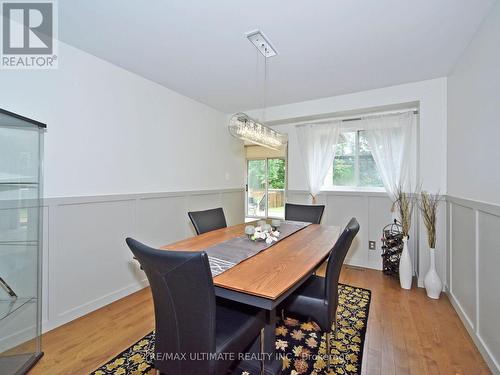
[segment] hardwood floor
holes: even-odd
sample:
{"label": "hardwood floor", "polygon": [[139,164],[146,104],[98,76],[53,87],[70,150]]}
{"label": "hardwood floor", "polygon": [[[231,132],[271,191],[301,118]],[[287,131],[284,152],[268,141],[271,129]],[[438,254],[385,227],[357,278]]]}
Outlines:
{"label": "hardwood floor", "polygon": [[118,354],[153,329],[154,325],[154,314],[150,290],[146,288],[89,314],[46,333],[42,337],[42,347],[45,354],[35,367],[28,373],[31,375],[39,374],[54,375],[73,375],[88,374],[92,371]]}
{"label": "hardwood floor", "polygon": [[444,293],[440,300],[432,300],[427,297],[424,289],[415,287],[410,291],[402,290],[397,280],[388,277],[377,271],[358,269],[349,267],[343,270],[341,281],[347,284],[372,289],[372,299],[370,307],[368,328],[366,338],[362,374],[398,375],[403,374],[492,374],[465,329],[447,297]]}
{"label": "hardwood floor", "polygon": [[[341,276],[341,282],[355,286],[371,289],[372,296],[363,362],[362,374],[398,375],[403,374],[457,374],[470,375],[491,374],[451,305],[446,295],[437,301],[427,299],[424,290],[415,287],[410,291],[400,289],[398,281],[388,277],[378,271],[344,267]],[[31,370],[30,374],[65,375],[85,375],[120,352],[153,329],[153,308],[149,289],[145,289],[43,335],[43,348],[45,355],[37,365]]]}

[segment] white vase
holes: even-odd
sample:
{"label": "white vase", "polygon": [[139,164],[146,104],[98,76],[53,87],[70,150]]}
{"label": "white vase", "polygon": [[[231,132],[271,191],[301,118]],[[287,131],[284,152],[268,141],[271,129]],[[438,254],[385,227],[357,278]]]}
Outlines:
{"label": "white vase", "polygon": [[399,266],[399,276],[400,284],[401,288],[406,289],[411,289],[412,284],[413,272],[412,263],[408,248],[408,243],[407,245],[408,238],[404,236],[403,241],[403,250],[401,254]]}
{"label": "white vase", "polygon": [[424,280],[424,284],[426,291],[428,297],[435,299],[439,299],[442,289],[443,285],[437,273],[435,265],[435,249],[431,248],[430,251],[430,266],[428,271],[425,276]]}

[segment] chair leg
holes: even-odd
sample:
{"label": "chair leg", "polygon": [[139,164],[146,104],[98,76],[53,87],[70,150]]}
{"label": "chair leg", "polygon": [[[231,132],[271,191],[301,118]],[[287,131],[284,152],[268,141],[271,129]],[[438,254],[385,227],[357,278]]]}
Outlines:
{"label": "chair leg", "polygon": [[337,322],[335,318],[334,325],[334,331],[333,329],[334,335],[334,340],[337,341],[338,339],[338,337]]}
{"label": "chair leg", "polygon": [[260,368],[260,374],[263,375],[265,374],[265,364],[264,345],[264,336],[265,336],[264,332],[264,328],[262,328],[260,334],[260,351],[261,355]]}
{"label": "chair leg", "polygon": [[328,371],[330,369],[330,365],[331,361],[330,362],[331,354],[330,341],[331,337],[330,336],[330,332],[326,332],[326,345],[327,363],[327,367]]}
{"label": "chair leg", "polygon": [[[331,363],[331,341],[332,337],[330,331],[329,331],[326,333],[327,337],[327,356],[328,354],[327,360],[327,364],[329,370]],[[337,335],[337,325],[336,318],[333,323],[333,338],[336,342],[338,338]]]}
{"label": "chair leg", "polygon": [[281,317],[284,323],[285,320],[284,309],[281,309]]}

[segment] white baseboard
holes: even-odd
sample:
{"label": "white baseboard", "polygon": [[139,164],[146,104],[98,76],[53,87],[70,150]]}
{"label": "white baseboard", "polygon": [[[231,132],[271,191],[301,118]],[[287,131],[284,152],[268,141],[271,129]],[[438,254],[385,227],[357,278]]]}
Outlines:
{"label": "white baseboard", "polygon": [[360,260],[352,259],[346,259],[344,263],[347,265],[349,265],[357,267],[373,269],[378,270],[382,270],[381,265],[380,263],[371,263]]}
{"label": "white baseboard", "polygon": [[44,333],[76,319],[116,301],[142,289],[148,285],[148,279],[143,279],[143,280],[102,296],[98,298],[61,313],[53,320],[44,322],[42,328],[42,332]]}
{"label": "white baseboard", "polygon": [[460,304],[453,294],[452,292],[447,292],[448,297],[451,303],[458,315],[467,331],[486,362],[488,366],[494,375],[500,375],[500,366],[495,360],[493,356],[489,350],[484,343],[480,336],[476,333],[472,324],[470,320],[465,313]]}

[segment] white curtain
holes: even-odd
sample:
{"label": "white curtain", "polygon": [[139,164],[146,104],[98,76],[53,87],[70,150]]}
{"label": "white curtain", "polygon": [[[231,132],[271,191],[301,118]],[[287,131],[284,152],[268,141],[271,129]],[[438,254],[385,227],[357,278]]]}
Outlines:
{"label": "white curtain", "polygon": [[412,111],[403,113],[377,116],[363,119],[363,128],[365,131],[366,137],[383,183],[386,190],[391,197],[394,197],[395,191],[399,185],[406,186],[411,183],[410,179],[411,141],[415,119],[415,116]]}
{"label": "white curtain", "polygon": [[316,203],[316,197],[322,186],[327,173],[333,162],[335,154],[335,147],[338,141],[340,131],[341,121],[333,121],[326,123],[300,125],[296,126],[296,132],[304,166],[310,194],[311,194],[313,203]]}

